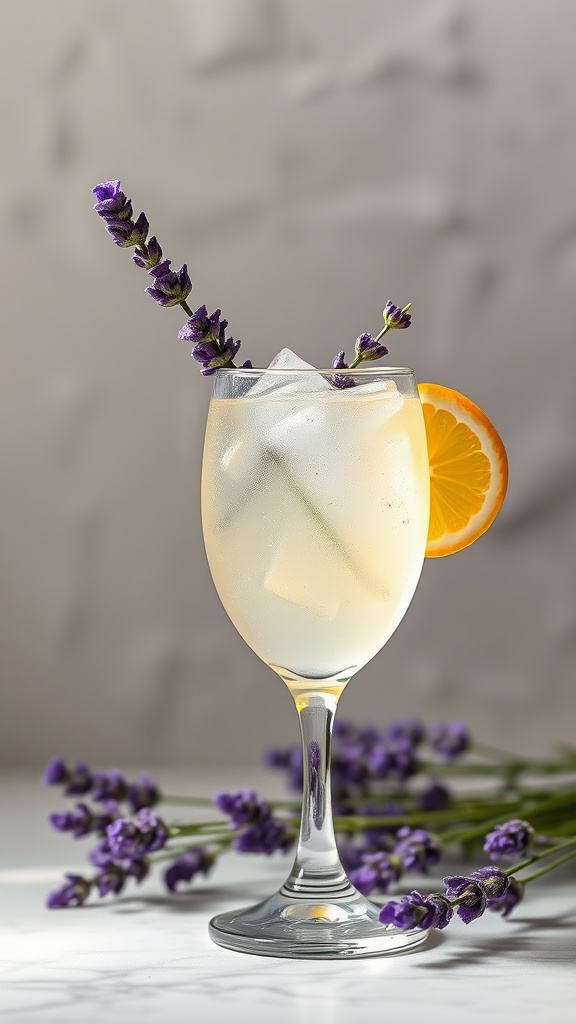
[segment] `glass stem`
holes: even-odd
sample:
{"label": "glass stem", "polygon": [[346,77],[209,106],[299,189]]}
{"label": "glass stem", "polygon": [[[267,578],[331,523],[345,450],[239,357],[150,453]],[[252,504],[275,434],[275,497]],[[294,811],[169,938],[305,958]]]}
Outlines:
{"label": "glass stem", "polygon": [[303,793],[301,823],[297,852],[291,873],[282,889],[283,893],[292,897],[323,900],[351,895],[355,892],[341,865],[336,845],[332,814],[330,776],[330,753],[332,728],[338,696],[328,690],[303,692],[292,691],[299,716],[303,749]]}

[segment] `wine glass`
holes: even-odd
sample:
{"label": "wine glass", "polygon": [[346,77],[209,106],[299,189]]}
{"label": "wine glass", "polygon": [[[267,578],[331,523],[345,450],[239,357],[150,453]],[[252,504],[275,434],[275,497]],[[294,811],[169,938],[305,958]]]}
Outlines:
{"label": "wine glass", "polygon": [[397,952],[424,940],[426,933],[418,929],[402,931],[378,922],[379,908],[360,894],[348,880],[339,859],[334,836],[330,790],[330,736],[338,699],[351,677],[381,649],[400,622],[414,594],[423,564],[429,521],[429,467],[423,414],[414,374],[410,368],[347,369],[346,380],[334,379],[334,371],[308,368],[230,369],[216,371],[207,422],[202,477],[202,518],[206,552],[215,587],[230,619],[253,651],[282,678],[294,698],[302,734],[304,774],[301,825],[294,865],[279,892],[256,906],[217,915],[210,923],[210,934],[216,943],[236,950],[275,956],[311,958],[348,958]]}

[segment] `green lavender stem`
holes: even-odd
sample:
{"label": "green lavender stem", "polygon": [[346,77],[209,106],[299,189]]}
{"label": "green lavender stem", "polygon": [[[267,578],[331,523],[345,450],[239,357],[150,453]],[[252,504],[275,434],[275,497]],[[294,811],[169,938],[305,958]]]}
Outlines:
{"label": "green lavender stem", "polygon": [[520,880],[525,884],[534,880],[546,874],[572,859],[576,857],[576,849],[573,849],[572,851],[559,858],[530,875]]}
{"label": "green lavender stem", "polygon": [[[534,854],[505,871],[506,874],[511,875],[531,865],[537,861],[548,858],[563,849],[576,846],[576,835],[567,840],[562,843],[558,844],[538,853]],[[576,855],[576,849],[569,855],[572,856]]]}

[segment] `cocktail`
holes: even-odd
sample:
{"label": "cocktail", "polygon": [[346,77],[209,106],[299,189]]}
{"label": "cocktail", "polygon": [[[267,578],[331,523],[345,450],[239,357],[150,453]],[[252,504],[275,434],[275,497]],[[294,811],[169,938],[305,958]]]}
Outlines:
{"label": "cocktail", "polygon": [[304,783],[300,834],[293,869],[280,891],[259,905],[213,918],[210,928],[214,941],[234,949],[279,956],[330,958],[378,955],[418,944],[429,926],[444,927],[445,906],[427,905],[424,896],[401,923],[387,907],[381,911],[357,891],[345,875],[335,846],[330,797],[330,736],[338,699],[353,675],[381,649],[400,622],[414,594],[425,556],[448,555],[473,542],[488,528],[503,502],[507,478],[506,454],[500,438],[483,412],[467,398],[441,385],[417,385],[412,369],[363,367],[389,353],[381,338],[388,332],[410,326],[409,304],[401,308],[388,300],[383,311],[384,325],[377,335],[359,334],[351,363],[339,351],[330,370],[318,370],[286,349],[264,370],[234,364],[241,343],[227,335],[228,322],[217,308],[211,315],[204,305],[193,311],[187,301],[192,285],[185,265],[173,272],[143,212],[133,221],[133,207],[115,179],[95,186],[96,210],[117,246],[134,249],[133,262],[150,275],[149,296],[163,307],[181,306],[188,318],[177,337],[189,343],[204,375],[215,375],[204,449],[202,513],[206,550],[215,586],[232,622],[255,653],[285,681],[295,701],[302,732]]}
{"label": "cocktail", "polygon": [[300,721],[304,755],[304,793],[300,835],[294,865],[280,892],[254,908],[220,915],[210,923],[214,941],[231,948],[271,955],[331,958],[380,954],[422,941],[426,934],[420,930],[401,932],[378,922],[378,909],[352,887],[339,861],[332,824],[329,769],[331,728],[339,696],[351,678],[382,648],[401,620],[413,596],[422,569],[429,524],[429,466],[423,413],[413,372],[405,367],[350,370],[354,385],[341,390],[333,386],[334,370],[320,372],[285,351],[266,370],[228,369],[216,373],[206,432],[202,485],[202,517],[207,556],[215,586],[229,617],[254,652],[282,678],[293,696]]}

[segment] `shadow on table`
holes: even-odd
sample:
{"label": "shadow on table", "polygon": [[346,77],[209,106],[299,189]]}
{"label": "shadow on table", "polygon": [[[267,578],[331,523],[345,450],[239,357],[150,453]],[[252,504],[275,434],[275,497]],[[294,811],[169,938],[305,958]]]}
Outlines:
{"label": "shadow on table", "polygon": [[[458,947],[448,949],[445,956],[433,961],[414,963],[419,969],[432,971],[464,968],[496,960],[521,958],[523,963],[531,960],[540,964],[545,963],[575,962],[576,957],[576,906],[554,917],[517,917],[509,922],[503,922],[503,935],[483,939],[473,935],[458,943]],[[515,926],[514,932],[506,934],[508,924]]]}

